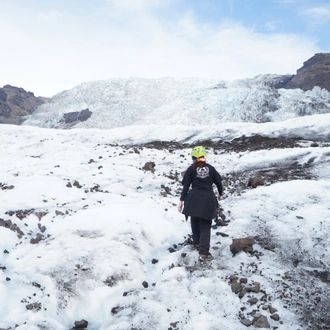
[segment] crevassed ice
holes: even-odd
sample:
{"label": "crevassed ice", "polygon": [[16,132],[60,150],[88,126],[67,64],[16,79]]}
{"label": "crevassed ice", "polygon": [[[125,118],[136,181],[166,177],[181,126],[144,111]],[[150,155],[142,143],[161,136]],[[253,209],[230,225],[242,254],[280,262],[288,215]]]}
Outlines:
{"label": "crevassed ice", "polygon": [[278,79],[279,75],[260,75],[252,79],[245,79],[228,82],[211,79],[189,78],[181,79],[171,78],[149,79],[136,78],[124,79],[114,79],[83,83],[70,90],[55,95],[48,103],[40,106],[23,124],[49,128],[59,128],[64,127],[62,119],[65,113],[80,111],[88,108],[92,112],[92,116],[85,122],[78,123],[75,127],[86,128],[111,128],[132,125],[148,125],[152,124],[161,125],[190,125],[190,126],[226,123],[231,122],[253,122],[257,123],[277,121],[281,121],[296,117],[330,112],[330,93],[324,89],[316,87],[311,91],[276,89],[272,87],[274,79]]}

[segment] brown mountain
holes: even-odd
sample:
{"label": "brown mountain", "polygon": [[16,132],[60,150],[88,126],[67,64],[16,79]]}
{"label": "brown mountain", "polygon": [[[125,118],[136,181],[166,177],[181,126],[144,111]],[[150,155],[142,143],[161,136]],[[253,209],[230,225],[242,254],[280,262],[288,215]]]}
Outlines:
{"label": "brown mountain", "polygon": [[6,84],[3,88],[0,88],[0,123],[7,124],[12,124],[19,125],[23,122],[23,117],[32,113],[36,108],[38,106],[48,101],[48,99],[43,97],[35,97],[33,93],[25,91],[23,88],[14,87]]}
{"label": "brown mountain", "polygon": [[297,70],[297,74],[293,75],[292,79],[285,83],[284,88],[291,89],[299,88],[305,91],[314,89],[312,87],[318,86],[327,90],[330,92],[330,53],[317,53],[307,61],[303,63],[303,67]]}

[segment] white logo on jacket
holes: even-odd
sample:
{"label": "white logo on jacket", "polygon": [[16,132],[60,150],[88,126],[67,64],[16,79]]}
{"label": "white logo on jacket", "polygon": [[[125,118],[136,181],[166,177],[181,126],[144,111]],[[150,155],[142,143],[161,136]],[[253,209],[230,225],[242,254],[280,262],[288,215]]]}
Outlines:
{"label": "white logo on jacket", "polygon": [[203,179],[209,176],[209,169],[206,165],[205,167],[200,167],[202,168],[197,167],[196,172],[197,170],[197,178],[201,178]]}

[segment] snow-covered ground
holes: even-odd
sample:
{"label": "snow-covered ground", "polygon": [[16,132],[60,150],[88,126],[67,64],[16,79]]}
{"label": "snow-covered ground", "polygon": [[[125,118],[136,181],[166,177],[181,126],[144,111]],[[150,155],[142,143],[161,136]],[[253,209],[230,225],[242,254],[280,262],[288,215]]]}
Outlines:
{"label": "snow-covered ground", "polygon": [[83,83],[70,90],[58,94],[51,98],[50,102],[42,105],[25,121],[23,125],[31,125],[48,128],[63,128],[72,125],[65,123],[64,115],[69,113],[82,111],[88,109],[92,114],[88,120],[74,124],[80,128],[98,128],[105,129],[130,125],[144,125],[148,124],[167,125],[187,125],[191,126],[216,125],[229,122],[255,122],[259,123],[285,120],[301,116],[326,113],[330,113],[330,94],[327,90],[316,87],[311,91],[277,89],[273,86],[283,76],[273,75],[261,75],[251,79],[245,79],[228,82],[211,79],[192,78],[180,79],[171,78],[149,79],[134,78],[126,79],[114,79]]}
{"label": "snow-covered ground", "polygon": [[[71,329],[76,321],[87,320],[89,330],[167,329],[236,330],[247,329],[240,321],[244,317],[250,320],[259,313],[266,316],[270,326],[285,330],[317,329],[314,324],[322,324],[322,308],[329,307],[326,292],[329,282],[318,280],[329,274],[330,192],[330,114],[293,119],[279,123],[251,124],[236,123],[212,126],[132,126],[107,130],[90,129],[56,130],[26,126],[1,126],[0,149],[0,228],[0,328],[24,330],[51,329],[58,330]],[[181,173],[190,165],[190,148],[183,144],[197,144],[201,141],[230,141],[235,138],[255,134],[275,138],[301,138],[301,147],[292,148],[237,152],[208,148],[208,160],[223,175],[226,191],[221,204],[229,224],[212,230],[212,253],[215,258],[208,267],[197,265],[197,252],[183,244],[190,234],[190,226],[176,208],[181,187]],[[243,171],[281,166],[293,160],[303,169],[308,168],[312,178],[278,182],[253,189],[246,186],[240,191],[234,190],[226,180]],[[234,275],[247,281],[247,287],[259,282],[261,291],[249,293],[242,298],[232,291],[230,278]],[[233,238],[256,237],[253,254],[241,252],[234,256],[229,249]],[[181,148],[147,148],[143,144],[156,141],[181,142]],[[155,162],[155,172],[143,170],[146,162]],[[280,321],[271,319],[270,305],[277,310]],[[309,310],[313,314],[310,327],[306,322]],[[252,306],[248,299],[258,298],[258,303]],[[274,248],[266,248],[265,241]]]}

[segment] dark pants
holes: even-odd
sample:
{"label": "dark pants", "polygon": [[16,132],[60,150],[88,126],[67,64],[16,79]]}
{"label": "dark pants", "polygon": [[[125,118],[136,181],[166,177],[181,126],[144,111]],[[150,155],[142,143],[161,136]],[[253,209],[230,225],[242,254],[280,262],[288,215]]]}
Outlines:
{"label": "dark pants", "polygon": [[211,231],[211,227],[212,221],[203,219],[204,218],[196,217],[191,217],[191,224],[192,234],[194,245],[199,245],[199,253],[202,254],[207,254],[209,253],[210,245]]}

